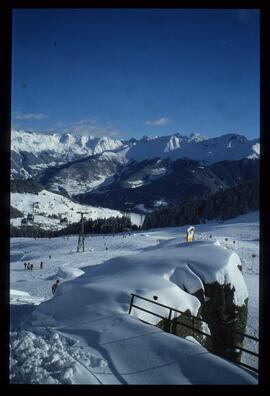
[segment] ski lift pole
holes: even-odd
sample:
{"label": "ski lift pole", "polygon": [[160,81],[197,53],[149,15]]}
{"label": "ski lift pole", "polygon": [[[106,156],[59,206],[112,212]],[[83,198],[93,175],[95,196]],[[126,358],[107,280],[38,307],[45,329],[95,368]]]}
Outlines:
{"label": "ski lift pole", "polygon": [[83,215],[88,213],[86,212],[76,212],[80,214],[81,214],[81,221],[80,219],[81,226],[80,228],[78,241],[77,248],[77,252],[78,252],[82,249],[83,253],[85,251],[85,247],[84,240],[85,242],[84,227],[84,219]]}

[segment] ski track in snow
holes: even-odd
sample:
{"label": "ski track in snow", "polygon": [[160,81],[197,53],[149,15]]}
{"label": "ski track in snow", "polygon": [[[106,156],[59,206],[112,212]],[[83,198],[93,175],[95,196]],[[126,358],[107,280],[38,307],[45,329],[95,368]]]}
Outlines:
{"label": "ski track in snow", "polygon": [[[182,242],[185,238],[185,231],[187,227],[179,227],[136,232],[130,235],[123,234],[86,237],[86,251],[83,255],[75,253],[77,237],[65,237],[54,239],[13,238],[11,242],[11,294],[10,298],[11,308],[10,361],[10,383],[72,384],[88,384],[121,383],[120,379],[112,372],[109,362],[97,351],[90,348],[82,343],[77,339],[61,332],[48,323],[47,327],[32,327],[30,318],[34,308],[43,301],[51,298],[51,285],[56,276],[64,282],[72,279],[73,269],[83,271],[84,266],[93,266],[101,264],[109,259],[124,255],[133,254],[151,246],[157,245],[164,240],[178,237]],[[196,226],[195,240],[218,240],[221,245],[228,249],[234,250],[240,257],[243,267],[243,273],[249,293],[249,309],[246,333],[258,337],[259,267],[259,230],[258,221],[250,222],[224,222],[224,224],[210,223]],[[257,367],[257,361],[249,355],[243,355],[243,362]],[[34,271],[28,271],[24,269],[24,261],[34,262]],[[247,341],[245,345],[248,349],[258,350],[256,344],[252,341]],[[44,261],[44,270],[39,269],[40,260]]]}

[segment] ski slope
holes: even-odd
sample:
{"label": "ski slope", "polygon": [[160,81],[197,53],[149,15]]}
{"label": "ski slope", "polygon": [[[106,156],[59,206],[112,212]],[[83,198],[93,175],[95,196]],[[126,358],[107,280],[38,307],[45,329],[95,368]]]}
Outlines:
{"label": "ski slope", "polygon": [[[258,336],[259,276],[259,232],[258,211],[220,224],[213,222],[196,226],[196,242],[188,246],[185,242],[186,227],[166,228],[128,234],[90,236],[85,239],[86,253],[76,253],[77,236],[49,239],[15,238],[11,239],[11,253],[10,276],[11,286],[10,299],[11,303],[10,374],[10,383],[68,384],[257,384],[256,375],[210,353],[191,338],[182,339],[138,320],[136,310],[128,316],[129,296],[131,292],[150,297],[157,294],[160,302],[182,309],[189,307],[194,314],[198,308],[198,300],[180,288],[180,280],[191,293],[199,280],[191,272],[204,269],[201,276],[238,283],[238,305],[242,304],[247,292],[249,296],[248,323],[246,333]],[[239,255],[243,268],[243,275],[247,289],[244,284],[239,287],[241,280],[235,278]],[[56,278],[61,280],[60,285],[53,297],[51,287]],[[185,267],[187,256],[192,257],[191,271],[188,276]],[[24,270],[24,261],[34,263],[34,271]],[[243,360],[252,365],[257,364],[246,356]],[[45,263],[43,271],[38,267],[41,260]],[[179,270],[179,263],[183,263],[181,277]],[[248,348],[256,348],[250,342]],[[178,262],[178,272],[174,271]]]}
{"label": "ski slope", "polygon": [[[81,216],[79,212],[85,212],[84,218],[95,220],[99,218],[122,217],[122,213],[116,210],[105,208],[82,205],[71,200],[59,194],[44,190],[43,190],[36,194],[30,193],[11,193],[11,206],[12,206],[22,212],[25,218],[29,214],[34,215],[34,222],[30,223],[31,225],[35,225],[47,230],[58,230],[67,226],[67,224],[60,224],[60,218],[66,218],[68,223],[79,222]],[[20,218],[11,219],[11,226],[20,227],[23,217],[18,217]]]}

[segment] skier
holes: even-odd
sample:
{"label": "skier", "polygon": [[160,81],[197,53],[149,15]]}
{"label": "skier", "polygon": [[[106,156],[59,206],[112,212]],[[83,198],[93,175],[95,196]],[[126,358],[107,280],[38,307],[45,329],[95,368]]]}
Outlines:
{"label": "skier", "polygon": [[25,271],[27,268],[27,264],[28,263],[24,262]]}
{"label": "skier", "polygon": [[56,290],[58,285],[59,285],[60,281],[59,280],[55,280],[57,281],[52,285],[52,293],[54,294]]}
{"label": "skier", "polygon": [[30,268],[31,272],[33,269],[33,264],[31,263]]}
{"label": "skier", "polygon": [[41,261],[40,264],[40,269],[43,269],[43,261]]}
{"label": "skier", "polygon": [[49,259],[51,259],[51,255],[49,255]]}
{"label": "skier", "polygon": [[30,262],[28,262],[27,266],[27,270],[30,270]]}

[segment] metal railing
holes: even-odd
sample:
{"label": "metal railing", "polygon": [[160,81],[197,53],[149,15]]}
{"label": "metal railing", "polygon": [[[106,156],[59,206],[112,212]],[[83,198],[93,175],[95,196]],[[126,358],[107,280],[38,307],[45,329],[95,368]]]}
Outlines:
{"label": "metal railing", "polygon": [[[168,322],[168,323],[182,326],[186,327],[190,329],[194,332],[201,334],[211,339],[211,335],[203,331],[198,329],[194,327],[195,320],[204,323],[208,326],[208,323],[202,319],[195,316],[176,309],[170,306],[163,304],[157,302],[138,295],[131,292],[131,299],[129,309],[129,314],[131,314],[132,308],[136,308],[144,312],[148,313]],[[160,306],[169,310],[168,316],[167,317],[134,304],[134,297],[149,302],[155,305]],[[177,319],[172,319],[172,312],[176,312],[189,318],[192,319],[192,326],[185,323],[179,322],[178,323]],[[231,334],[236,334],[242,336],[243,338],[247,338],[259,343],[260,342],[258,338],[244,333],[239,332],[235,330],[230,330]],[[231,347],[236,348],[259,359],[259,354],[237,345],[231,345]],[[247,364],[242,362],[237,362],[227,357],[226,358],[222,356],[224,358],[258,373],[258,369]],[[207,349],[213,353],[218,354],[212,350],[208,347]],[[218,326],[226,328],[227,327],[221,324]],[[144,322],[149,323],[144,320]]]}

